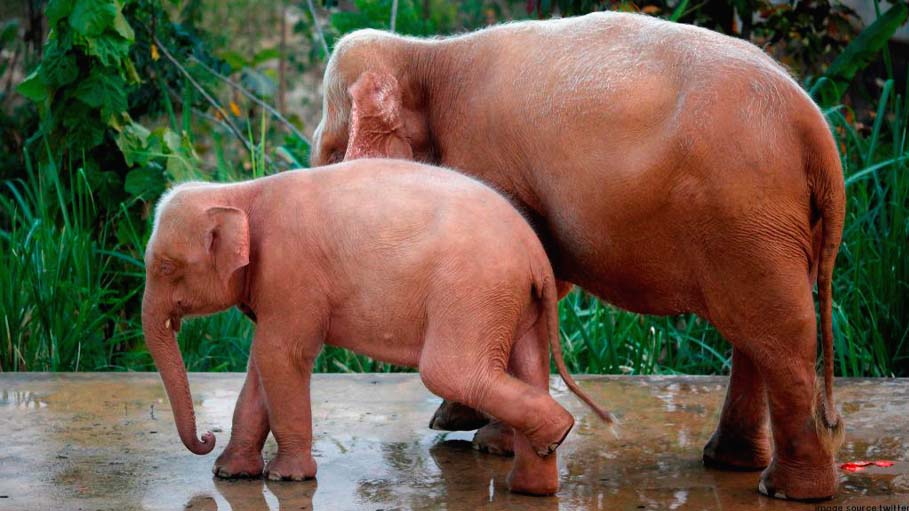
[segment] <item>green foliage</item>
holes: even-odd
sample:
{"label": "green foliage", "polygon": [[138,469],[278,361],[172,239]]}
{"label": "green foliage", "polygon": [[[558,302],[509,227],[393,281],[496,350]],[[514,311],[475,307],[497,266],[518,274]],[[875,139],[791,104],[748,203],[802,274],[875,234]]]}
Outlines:
{"label": "green foliage", "polygon": [[50,0],[47,9],[48,22],[50,30],[41,63],[17,88],[21,94],[38,104],[41,117],[41,134],[47,136],[51,143],[53,160],[58,160],[66,155],[83,155],[103,144],[106,128],[116,123],[116,116],[126,111],[129,86],[138,82],[128,55],[134,36],[133,30],[123,16],[120,3],[115,0]]}
{"label": "green foliage", "polygon": [[[409,35],[431,35],[443,32],[439,28],[451,26],[457,15],[457,7],[450,2],[442,2],[436,1],[430,3],[428,12],[424,12],[421,3],[414,0],[399,0],[395,29],[399,33]],[[386,30],[390,29],[390,16],[392,0],[355,0],[355,10],[349,11],[339,11],[332,14],[331,19],[331,26],[337,34],[344,34],[353,30],[364,28],[373,28]]]}
{"label": "green foliage", "polygon": [[127,305],[140,290],[141,276],[134,273],[127,281],[123,281],[124,268],[142,266],[133,256],[110,247],[110,222],[96,227],[93,194],[83,171],[78,171],[72,187],[68,190],[63,187],[58,169],[50,163],[36,172],[28,165],[28,179],[5,182],[6,194],[0,196],[0,210],[11,225],[0,233],[0,337],[3,341],[0,351],[0,370],[67,371],[110,369],[122,347],[142,337]]}
{"label": "green foliage", "polygon": [[891,37],[906,21],[909,16],[909,4],[898,3],[894,5],[858,35],[834,60],[824,75],[825,80],[817,82],[819,86],[825,86],[820,90],[822,104],[829,105],[835,104],[840,101],[844,92],[857,73],[866,67],[886,46]]}

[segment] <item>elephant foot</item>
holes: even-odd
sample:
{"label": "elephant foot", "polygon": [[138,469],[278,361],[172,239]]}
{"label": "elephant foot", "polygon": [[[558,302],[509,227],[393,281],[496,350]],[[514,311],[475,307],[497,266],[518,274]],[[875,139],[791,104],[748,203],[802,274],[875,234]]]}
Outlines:
{"label": "elephant foot", "polygon": [[312,479],[316,476],[317,468],[316,462],[310,454],[302,455],[283,455],[279,452],[276,457],[269,462],[264,471],[267,479],[275,481],[284,480],[301,481]]}
{"label": "elephant foot", "polygon": [[474,449],[479,451],[497,455],[510,456],[514,455],[514,431],[512,427],[498,420],[493,420],[488,424],[479,429],[474,436],[472,443]]}
{"label": "elephant foot", "polygon": [[488,424],[491,420],[479,411],[458,403],[449,401],[443,401],[432,417],[429,424],[429,428],[434,430],[449,431],[469,431],[478,429]]}
{"label": "elephant foot", "polygon": [[212,468],[214,475],[220,478],[227,479],[250,478],[259,478],[262,474],[264,465],[264,461],[260,452],[251,451],[245,452],[239,450],[231,449],[229,445],[217,459]]}
{"label": "elephant foot", "polygon": [[[557,470],[555,476],[547,475],[542,475],[536,472],[512,470],[507,477],[507,485],[510,491],[514,493],[538,496],[547,496],[554,495],[559,489]],[[556,455],[554,454],[548,457],[555,459]]]}
{"label": "elephant foot", "polygon": [[516,493],[540,496],[553,495],[559,490],[559,477],[556,453],[541,457],[535,454],[527,438],[519,434],[515,434],[515,449],[516,453],[512,469],[509,473],[506,480],[510,491]]}
{"label": "elephant foot", "polygon": [[734,435],[724,434],[718,429],[713,435],[704,448],[703,453],[703,462],[708,467],[722,470],[743,471],[757,471],[762,470],[770,464],[772,452],[771,444],[766,431],[753,439],[747,437],[743,435]]}
{"label": "elephant foot", "polygon": [[832,462],[816,467],[799,466],[795,467],[785,466],[779,463],[774,459],[766,470],[762,474],[758,487],[759,493],[773,498],[803,501],[817,501],[830,499],[835,495],[838,483],[838,477],[835,466]]}

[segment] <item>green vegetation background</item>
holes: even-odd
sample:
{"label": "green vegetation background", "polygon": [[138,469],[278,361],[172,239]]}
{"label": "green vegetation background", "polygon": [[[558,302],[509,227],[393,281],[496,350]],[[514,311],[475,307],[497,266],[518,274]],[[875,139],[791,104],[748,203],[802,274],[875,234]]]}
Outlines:
{"label": "green vegetation background", "polygon": [[[707,27],[753,41],[790,67],[823,109],[841,149],[847,184],[848,216],[834,281],[834,321],[837,374],[852,376],[909,376],[909,87],[906,82],[906,50],[887,42],[909,13],[903,0],[886,9],[875,3],[877,18],[865,26],[849,9],[832,0],[806,0],[773,5],[767,0],[519,1],[361,0],[338,2],[226,0],[26,0],[0,9],[0,366],[0,371],[155,370],[141,335],[139,309],[144,276],[142,256],[154,200],[171,184],[184,179],[235,180],[306,166],[309,134],[320,114],[318,90],[326,54],[340,35],[367,26],[417,35],[450,34],[506,20],[579,14],[602,9],[629,10]],[[576,290],[560,303],[565,359],[573,372],[642,374],[665,373],[714,374],[728,371],[731,349],[707,323],[692,315],[658,318],[624,312]],[[188,368],[194,371],[244,371],[253,329],[248,319],[233,311],[186,322],[179,338]],[[316,365],[319,371],[387,371],[395,368],[327,346]]]}

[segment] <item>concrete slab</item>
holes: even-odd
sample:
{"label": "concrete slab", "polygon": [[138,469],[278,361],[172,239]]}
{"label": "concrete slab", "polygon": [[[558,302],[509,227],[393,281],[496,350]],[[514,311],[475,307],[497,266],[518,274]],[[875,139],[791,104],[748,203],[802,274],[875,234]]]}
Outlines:
{"label": "concrete slab", "polygon": [[[623,420],[618,440],[568,392],[560,381],[553,379],[553,392],[578,418],[577,426],[559,452],[563,487],[555,498],[536,498],[509,494],[504,484],[511,460],[471,450],[469,433],[442,434],[425,427],[439,400],[425,390],[416,375],[318,375],[314,378],[315,456],[319,464],[318,482],[282,483],[255,481],[224,482],[213,478],[209,469],[228,439],[232,409],[244,376],[239,374],[193,374],[190,378],[201,430],[215,429],[219,446],[208,456],[194,456],[180,444],[157,373],[101,374],[0,374],[0,510],[148,510],[451,509],[605,509],[614,510],[679,509],[841,509],[909,505],[909,380],[839,380],[837,396],[848,427],[847,442],[840,453],[840,460],[891,459],[895,466],[842,474],[841,495],[820,506],[771,500],[756,493],[758,473],[731,473],[705,469],[700,462],[701,449],[716,424],[727,380],[717,377],[583,377],[580,384]],[[275,444],[269,439],[265,457],[274,453]]]}

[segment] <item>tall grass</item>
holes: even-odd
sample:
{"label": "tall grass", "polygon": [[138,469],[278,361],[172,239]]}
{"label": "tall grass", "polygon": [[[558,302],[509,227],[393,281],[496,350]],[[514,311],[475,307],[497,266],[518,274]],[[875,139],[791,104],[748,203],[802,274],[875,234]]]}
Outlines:
{"label": "tall grass", "polygon": [[5,182],[5,193],[0,196],[0,216],[7,224],[0,234],[0,370],[67,371],[109,369],[120,347],[138,339],[139,335],[127,308],[141,288],[137,285],[125,288],[115,285],[119,275],[115,269],[128,256],[107,250],[111,236],[111,221],[97,222],[92,193],[82,172],[74,172],[70,189],[63,188],[57,167],[50,165],[36,173],[28,161],[28,180]]}
{"label": "tall grass", "polygon": [[844,148],[848,208],[845,230],[834,282],[835,303],[833,321],[836,340],[837,368],[841,374],[878,376],[909,375],[909,210],[909,86],[901,93],[895,93],[892,79],[885,82],[876,116],[869,135],[861,136],[839,108],[830,109],[827,114]]}
{"label": "tall grass", "polygon": [[[154,365],[142,342],[138,305],[144,278],[142,254],[149,225],[135,225],[126,214],[99,218],[94,205],[95,194],[80,171],[66,171],[71,178],[64,185],[61,170],[53,164],[36,170],[28,165],[28,179],[4,183],[0,199],[0,371],[43,370],[154,370]],[[834,279],[834,320],[837,374],[851,376],[909,376],[909,160],[909,90],[895,91],[892,79],[884,84],[873,126],[861,131],[847,120],[845,107],[829,108],[825,113],[841,149],[846,178],[848,203],[846,226]],[[566,361],[573,372],[643,374],[667,373],[710,374],[727,372],[730,362],[730,347],[709,324],[692,315],[662,318],[624,312],[576,290],[560,303],[561,330]],[[179,339],[188,369],[198,371],[244,371],[254,326],[239,311],[233,310],[213,316],[185,321]],[[326,347],[316,364],[317,372],[389,371],[397,369],[338,348]],[[210,175],[217,179],[235,180],[241,175],[219,158],[219,165]],[[258,143],[251,166],[253,175],[265,174],[264,142]]]}

